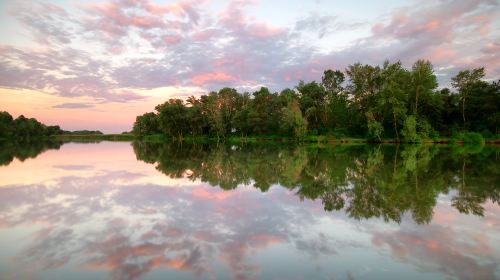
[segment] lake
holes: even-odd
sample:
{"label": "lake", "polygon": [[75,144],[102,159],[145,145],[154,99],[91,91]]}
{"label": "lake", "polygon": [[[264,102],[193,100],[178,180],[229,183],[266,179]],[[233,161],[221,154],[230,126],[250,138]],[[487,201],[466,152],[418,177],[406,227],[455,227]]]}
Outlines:
{"label": "lake", "polygon": [[0,147],[0,279],[500,279],[500,148],[487,146],[413,146],[409,145],[305,146],[271,143],[229,145],[144,143],[138,142],[63,143],[52,142],[33,145],[5,144]]}

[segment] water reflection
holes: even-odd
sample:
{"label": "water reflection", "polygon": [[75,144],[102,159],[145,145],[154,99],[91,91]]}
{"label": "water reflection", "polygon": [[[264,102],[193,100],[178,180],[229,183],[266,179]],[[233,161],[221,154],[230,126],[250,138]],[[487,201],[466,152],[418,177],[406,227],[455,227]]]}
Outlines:
{"label": "water reflection", "polygon": [[326,211],[344,209],[349,216],[356,219],[366,219],[374,217],[400,222],[404,213],[410,212],[416,223],[428,223],[432,220],[433,211],[438,195],[453,190],[457,191],[453,196],[451,204],[461,212],[484,216],[482,204],[489,200],[498,203],[500,196],[500,172],[500,166],[497,160],[497,150],[493,147],[448,147],[408,145],[404,146],[387,145],[383,146],[332,146],[320,148],[316,147],[263,145],[226,146],[157,144],[153,143],[135,142],[133,146],[138,159],[155,164],[157,169],[171,178],[187,178],[208,183],[226,190],[235,189],[241,184],[250,185],[265,192],[275,184],[294,190],[301,199],[321,200]]}
{"label": "water reflection", "polygon": [[499,277],[500,256],[497,155],[495,149],[485,148],[480,151],[432,147],[354,146],[338,146],[325,148],[259,145],[231,146],[187,145],[177,146],[134,142],[132,151],[129,144],[104,142],[99,144],[65,144],[58,150],[50,150],[33,159],[0,167],[0,211],[0,275],[2,279],[86,279],[333,279],[493,279]]}
{"label": "water reflection", "polygon": [[63,142],[58,141],[45,140],[47,141],[25,142],[13,142],[5,141],[7,142],[0,141],[0,166],[9,164],[15,159],[22,161],[31,158],[36,158],[40,154],[47,150],[52,149],[59,149]]}

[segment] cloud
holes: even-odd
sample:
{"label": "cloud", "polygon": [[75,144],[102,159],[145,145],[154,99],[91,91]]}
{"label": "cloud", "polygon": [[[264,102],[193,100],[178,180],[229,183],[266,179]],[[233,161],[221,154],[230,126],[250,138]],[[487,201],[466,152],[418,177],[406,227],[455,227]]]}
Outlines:
{"label": "cloud", "polygon": [[[375,49],[375,53],[381,54],[385,51],[388,58],[401,60],[407,65],[420,58],[431,59],[437,67],[454,66],[448,73],[442,73],[447,80],[442,82],[449,82],[449,77],[457,72],[459,68],[479,67],[473,60],[482,60],[483,55],[480,50],[482,42],[488,41],[489,28],[493,18],[498,16],[498,3],[494,1],[481,1],[447,0],[419,7],[407,7],[393,12],[389,20],[376,23],[372,27],[372,36],[363,41],[359,47],[365,47],[371,44],[379,44],[383,46]],[[500,73],[494,64],[484,61],[486,66],[489,77],[498,77]]]}
{"label": "cloud", "polygon": [[[463,68],[485,66],[488,78],[493,79],[500,77],[498,43],[499,36],[493,32],[498,25],[498,5],[497,1],[459,0],[446,0],[424,4],[419,3],[400,8],[378,18],[377,23],[342,21],[338,15],[313,11],[299,17],[289,25],[277,26],[250,16],[249,10],[259,5],[253,1],[232,1],[215,11],[208,1],[179,1],[162,5],[147,0],[131,1],[109,1],[78,5],[71,10],[54,4],[41,3],[30,5],[12,3],[11,13],[31,34],[35,47],[24,47],[5,45],[0,47],[0,87],[31,89],[66,97],[89,97],[98,102],[127,102],[145,99],[138,90],[166,87],[196,87],[208,91],[228,86],[246,90],[267,86],[274,91],[293,86],[300,80],[318,80],[326,68],[342,69],[355,62],[381,64],[385,59],[400,60],[408,67],[419,58],[431,59],[435,65],[442,83],[449,83],[449,78]],[[319,48],[317,43],[325,42],[352,30],[370,25],[369,35],[355,39],[340,49],[333,44],[330,48]]]}
{"label": "cloud", "polygon": [[[320,199],[304,199],[296,190],[274,184],[265,194],[253,186],[259,182],[258,178],[246,179],[247,183],[229,191],[217,187],[224,178],[234,180],[220,165],[210,165],[220,176],[168,179],[146,184],[159,175],[151,164],[148,168],[137,162],[128,144],[103,144],[81,147],[74,144],[62,147],[63,154],[52,153],[50,157],[39,157],[31,162],[38,168],[55,167],[59,169],[49,178],[37,178],[34,184],[3,184],[0,189],[0,226],[7,235],[26,227],[27,233],[9,254],[15,254],[14,261],[7,266],[6,273],[24,271],[28,268],[43,274],[42,268],[69,268],[94,275],[96,269],[113,279],[136,279],[148,277],[148,273],[167,273],[162,268],[184,272],[193,278],[221,278],[240,279],[267,278],[267,264],[260,262],[279,255],[283,257],[274,260],[286,264],[299,261],[297,269],[291,271],[297,279],[313,275],[320,277],[329,271],[339,271],[331,266],[332,261],[361,257],[404,269],[411,274],[408,278],[423,278],[418,272],[435,272],[459,279],[493,279],[500,263],[495,234],[499,228],[500,207],[493,201],[485,202],[485,217],[466,216],[459,213],[449,205],[454,193],[439,196],[439,203],[434,210],[434,220],[428,225],[413,224],[410,215],[405,215],[400,224],[384,223],[381,219],[351,220],[345,212],[324,212]],[[169,157],[162,153],[164,160],[173,164],[173,170],[190,168],[189,164]],[[300,175],[310,178],[323,176],[323,171],[314,168]],[[318,159],[313,153],[310,158],[312,167],[319,165]],[[108,158],[122,154],[118,164]],[[383,267],[370,272],[387,275]],[[290,270],[278,270],[280,276],[286,277]],[[206,148],[198,150],[209,158]],[[241,179],[250,175],[237,172]],[[85,174],[69,172],[83,169]],[[300,178],[295,178],[295,184],[300,185]],[[302,269],[301,265],[318,270]],[[81,165],[73,164],[76,157]],[[356,267],[355,262],[345,268]],[[27,278],[14,275],[14,279]],[[187,152],[194,151],[185,146]]]}
{"label": "cloud", "polygon": [[317,38],[319,39],[350,29],[358,28],[366,24],[362,22],[355,22],[349,23],[339,20],[338,16],[330,15],[324,15],[317,12],[311,12],[307,16],[300,19],[295,23],[294,30],[300,36],[301,33],[313,33],[317,34]]}
{"label": "cloud", "polygon": [[93,104],[85,103],[60,103],[62,104],[58,104],[51,107],[53,108],[66,109],[74,109],[87,108],[91,108],[95,106]]}
{"label": "cloud", "polygon": [[31,33],[35,42],[42,45],[65,45],[71,43],[71,41],[77,37],[78,31],[78,22],[74,21],[69,13],[64,9],[56,5],[48,3],[30,2],[21,2],[16,6],[11,7],[10,11]]}
{"label": "cloud", "polygon": [[[157,185],[132,184],[120,185],[116,183],[120,180],[132,181],[146,175],[118,172],[103,171],[89,177],[60,177],[49,185],[17,186],[2,188],[0,192],[11,197],[10,203],[2,203],[1,226],[7,227],[44,220],[44,226],[29,238],[28,246],[20,250],[19,260],[29,260],[34,266],[51,267],[62,266],[71,261],[76,252],[82,253],[83,270],[103,270],[109,273],[112,279],[137,279],[154,269],[164,267],[191,272],[198,278],[213,273],[209,267],[213,265],[212,260],[219,259],[229,270],[232,279],[255,278],[258,272],[257,267],[251,263],[250,258],[254,252],[287,242],[291,237],[299,244],[309,244],[302,241],[302,227],[318,222],[307,212],[299,211],[301,205],[296,197],[283,195],[287,190],[268,195],[269,203],[262,203],[262,197],[257,189],[249,192],[242,189],[230,192],[202,185],[194,188],[174,188]],[[326,240],[319,240],[308,250],[327,250],[320,243]],[[127,218],[113,212],[119,208],[131,214]],[[33,205],[20,212],[16,210],[20,204]],[[96,227],[85,226],[88,221],[99,221]],[[108,202],[98,201],[98,197],[109,197]],[[54,200],[56,196],[64,200],[64,204]],[[138,217],[143,221],[139,225],[133,221]],[[227,223],[243,219],[246,223]],[[185,207],[186,202],[197,207]],[[290,227],[292,221],[299,226]],[[275,214],[267,215],[271,211]]]}
{"label": "cloud", "polygon": [[479,259],[478,256],[490,256],[493,252],[487,236],[481,233],[475,232],[476,236],[470,233],[466,234],[460,238],[457,232],[454,232],[454,228],[434,224],[424,229],[420,227],[415,229],[410,226],[404,226],[398,231],[389,233],[385,232],[374,233],[372,242],[377,247],[388,246],[395,257],[405,262],[411,262],[417,265],[425,271],[436,271],[447,275],[451,278],[460,279],[495,279],[495,271],[498,266],[494,259],[486,258]]}
{"label": "cloud", "polygon": [[54,165],[54,169],[55,168],[66,170],[88,170],[92,169],[92,166],[88,165],[79,165],[70,164],[66,165]]}
{"label": "cloud", "polygon": [[192,80],[194,84],[199,86],[202,85],[206,84],[210,82],[227,82],[236,81],[237,79],[229,74],[227,74],[222,72],[218,72],[216,73],[198,74],[192,77]]}

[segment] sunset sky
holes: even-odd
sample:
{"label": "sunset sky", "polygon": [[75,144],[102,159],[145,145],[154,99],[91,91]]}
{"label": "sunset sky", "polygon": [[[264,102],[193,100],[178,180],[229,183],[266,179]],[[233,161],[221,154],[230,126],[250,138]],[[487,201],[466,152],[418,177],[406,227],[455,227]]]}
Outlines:
{"label": "sunset sky", "polygon": [[408,67],[418,58],[431,59],[441,85],[448,86],[452,76],[462,69],[485,66],[487,80],[500,79],[500,2],[495,0],[390,1],[278,0],[218,1],[214,0],[182,1],[127,0],[121,1],[0,1],[0,110],[9,112],[16,117],[21,114],[35,118],[47,124],[59,124],[65,130],[98,129],[108,133],[130,130],[136,115],[153,110],[155,105],[173,97],[184,98],[229,86],[249,92],[264,85],[275,91],[294,86],[301,80],[319,80],[324,69],[342,69],[355,62],[381,64],[385,59],[400,60]]}

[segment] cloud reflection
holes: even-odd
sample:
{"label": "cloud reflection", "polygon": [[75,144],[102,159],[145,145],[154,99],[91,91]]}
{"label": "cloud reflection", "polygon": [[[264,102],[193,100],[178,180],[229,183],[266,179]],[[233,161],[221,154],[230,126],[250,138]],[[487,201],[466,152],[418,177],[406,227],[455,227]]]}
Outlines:
{"label": "cloud reflection", "polygon": [[[171,166],[168,174],[190,176],[191,182],[184,178],[170,179],[174,182],[190,182],[180,187],[148,181],[149,169],[141,169],[134,157],[121,157],[119,169],[117,161],[111,160],[105,164],[97,151],[109,150],[113,143],[75,146],[61,149],[60,153],[72,156],[58,158],[59,176],[50,179],[50,184],[42,180],[38,183],[3,185],[0,189],[0,235],[21,232],[16,249],[8,250],[9,245],[0,240],[0,245],[9,257],[5,262],[10,264],[6,274],[15,278],[33,278],[46,272],[67,270],[112,279],[132,279],[147,278],[159,272],[169,278],[186,277],[196,279],[251,279],[293,276],[297,278],[342,276],[349,275],[354,278],[362,275],[348,272],[355,271],[356,263],[340,269],[334,264],[362,256],[366,260],[374,253],[383,261],[397,267],[407,264],[418,269],[411,276],[422,277],[427,270],[443,276],[460,279],[485,279],[497,277],[500,252],[498,245],[498,204],[489,202],[483,205],[485,218],[463,215],[449,205],[455,193],[437,197],[433,220],[427,225],[418,225],[408,213],[402,213],[400,224],[383,220],[384,216],[372,216],[356,221],[348,211],[355,199],[349,201],[343,211],[325,212],[321,196],[282,187],[263,177],[258,178],[270,184],[265,193],[253,186],[256,179],[251,178],[252,166],[247,166],[248,173],[240,178],[243,182],[228,191],[202,181],[214,182],[215,178],[192,176],[197,169],[192,167],[190,172],[180,172]],[[340,180],[341,173],[332,173],[333,161],[326,163],[312,151],[292,151],[292,155],[299,155],[310,162],[295,165],[287,169],[274,169],[292,175],[280,179],[284,185],[294,182],[312,180],[317,188],[325,187],[326,178]],[[364,196],[376,191],[378,200],[386,198],[381,188],[373,184]],[[387,276],[376,265],[377,260],[373,259],[363,265],[373,267],[372,273]],[[235,153],[224,158],[234,164],[237,156],[244,160],[243,154]],[[133,154],[131,147],[124,146],[114,152]],[[353,174],[364,174],[364,179],[374,179],[360,170],[348,169]],[[297,175],[297,168],[305,168],[309,175]],[[189,167],[190,163],[179,158],[180,166]],[[50,157],[39,157],[33,161],[48,161]],[[288,152],[281,150],[281,160],[285,160]],[[367,162],[358,158],[358,167]],[[419,195],[424,195],[425,188],[423,184]],[[364,194],[355,194],[361,201]],[[139,163],[144,167],[151,166],[146,163]],[[312,267],[318,268],[313,272],[308,271]],[[321,173],[315,175],[313,167]],[[228,179],[232,174],[224,172]],[[273,275],[268,269],[273,266]],[[77,165],[74,158],[80,158]],[[83,169],[85,176],[79,174]]]}

